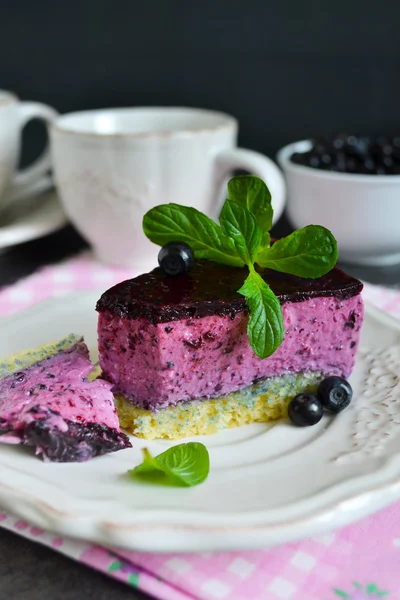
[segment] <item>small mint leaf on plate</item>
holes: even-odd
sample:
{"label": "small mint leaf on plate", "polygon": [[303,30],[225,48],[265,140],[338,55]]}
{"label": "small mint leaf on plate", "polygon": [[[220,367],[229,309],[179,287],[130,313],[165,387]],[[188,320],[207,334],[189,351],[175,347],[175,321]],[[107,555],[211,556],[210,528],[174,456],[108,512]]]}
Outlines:
{"label": "small mint leaf on plate", "polygon": [[336,264],[338,257],[337,243],[332,233],[323,226],[315,225],[309,225],[293,232],[286,237],[276,241],[271,247],[263,250],[257,255],[256,262],[262,267],[271,269],[305,278],[318,278],[330,271]]}
{"label": "small mint leaf on plate", "polygon": [[261,244],[262,233],[255,217],[246,206],[237,202],[227,199],[224,204],[219,219],[223,232],[233,240],[238,254],[243,261],[248,265],[253,265],[256,256]]}
{"label": "small mint leaf on plate", "polygon": [[185,487],[191,487],[202,483],[208,477],[210,465],[208,451],[203,444],[196,442],[190,442],[174,446],[154,457],[151,454],[146,448],[142,450],[144,458],[142,463],[128,472],[131,477],[149,483],[168,486]]}
{"label": "small mint leaf on plate", "polygon": [[270,243],[270,238],[269,231],[272,226],[273,210],[271,202],[271,195],[269,190],[265,183],[257,177],[252,175],[244,175],[232,178],[228,183],[228,199],[238,202],[247,207],[250,212],[254,215],[262,232],[262,247],[268,247]]}
{"label": "small mint leaf on plate", "polygon": [[237,291],[244,296],[250,312],[247,331],[250,344],[255,354],[260,358],[265,358],[269,356],[279,347],[283,340],[284,334],[284,329],[282,309],[279,301],[269,286],[261,277],[258,273],[252,270],[246,279],[243,286]]}
{"label": "small mint leaf on plate", "polygon": [[220,226],[207,216],[196,209],[171,203],[157,206],[151,209],[143,217],[143,229],[146,236],[154,243],[163,246],[169,242],[183,242],[189,245],[195,254],[196,259],[206,259],[230,266],[239,267],[244,266],[244,262],[240,257],[236,249],[234,241],[229,237],[225,235]]}

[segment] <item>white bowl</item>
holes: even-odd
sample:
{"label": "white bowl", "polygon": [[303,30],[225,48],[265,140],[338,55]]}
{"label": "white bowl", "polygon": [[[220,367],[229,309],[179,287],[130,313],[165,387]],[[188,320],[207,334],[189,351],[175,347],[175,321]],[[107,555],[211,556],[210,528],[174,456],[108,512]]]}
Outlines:
{"label": "white bowl", "polygon": [[292,225],[297,228],[310,224],[319,224],[331,229],[338,242],[340,259],[354,264],[387,265],[400,262],[400,175],[362,175],[331,172],[295,164],[289,159],[294,152],[307,152],[312,146],[311,140],[303,140],[286,146],[277,153],[277,160],[285,174],[287,185],[287,215]]}

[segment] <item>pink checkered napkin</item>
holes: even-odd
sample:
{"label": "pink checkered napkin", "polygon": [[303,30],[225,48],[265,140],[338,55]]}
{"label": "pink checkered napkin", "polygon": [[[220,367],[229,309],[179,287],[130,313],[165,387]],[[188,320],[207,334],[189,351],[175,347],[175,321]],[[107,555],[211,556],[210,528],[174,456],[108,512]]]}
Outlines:
{"label": "pink checkered napkin", "polygon": [[[165,600],[336,600],[340,598],[350,600],[370,600],[380,598],[400,599],[400,501],[386,509],[356,524],[323,536],[263,551],[229,552],[214,554],[146,554],[102,547],[56,536],[32,526],[5,513],[0,513],[1,526],[38,541],[79,561],[106,573],[157,598]],[[0,290],[0,316],[9,315],[49,297],[54,297],[77,290],[90,289],[104,289],[136,274],[124,269],[112,269],[94,262],[90,254],[86,253],[66,262],[45,268],[11,287]],[[364,294],[366,300],[400,318],[400,292],[366,284]]]}

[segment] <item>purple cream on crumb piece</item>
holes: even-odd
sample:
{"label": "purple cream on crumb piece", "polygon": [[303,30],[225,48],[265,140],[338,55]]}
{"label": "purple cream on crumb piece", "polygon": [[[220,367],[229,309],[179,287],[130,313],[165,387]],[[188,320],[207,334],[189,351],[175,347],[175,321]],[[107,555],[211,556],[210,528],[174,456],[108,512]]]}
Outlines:
{"label": "purple cream on crumb piece", "polygon": [[132,280],[119,284],[104,294],[97,304],[100,364],[105,377],[113,384],[114,391],[123,394],[137,406],[152,410],[158,410],[185,400],[217,397],[248,386],[258,379],[305,371],[319,371],[326,375],[348,376],[353,368],[363,317],[363,304],[360,294],[363,284],[336,269],[317,280],[308,280],[266,270],[260,272],[278,296],[282,305],[285,329],[284,341],[271,357],[262,360],[256,357],[249,344],[246,331],[248,316],[244,300],[237,292],[244,279],[244,271],[199,260],[191,272],[178,278],[167,277],[158,269]]}
{"label": "purple cream on crumb piece", "polygon": [[36,447],[36,454],[41,454],[43,459],[55,462],[82,462],[102,454],[119,450],[131,446],[128,437],[121,432],[113,401],[110,383],[100,379],[89,382],[87,377],[93,368],[86,345],[82,341],[23,370],[6,377],[0,381],[0,443],[16,443]]}

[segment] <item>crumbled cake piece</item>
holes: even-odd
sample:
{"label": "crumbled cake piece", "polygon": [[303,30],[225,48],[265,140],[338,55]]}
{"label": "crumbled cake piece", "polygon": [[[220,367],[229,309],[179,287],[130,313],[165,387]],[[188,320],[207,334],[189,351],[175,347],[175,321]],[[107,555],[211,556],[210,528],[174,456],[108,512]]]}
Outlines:
{"label": "crumbled cake piece", "polygon": [[93,370],[93,366],[89,359],[88,349],[82,338],[72,335],[64,340],[2,360],[0,364],[0,443],[11,443],[33,446],[38,454],[45,460],[60,462],[86,461],[96,456],[130,447],[129,438],[121,432],[113,400],[110,383],[100,379],[89,381],[88,377]]}

